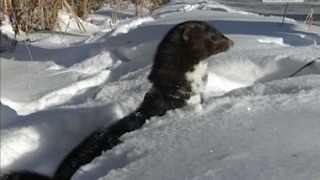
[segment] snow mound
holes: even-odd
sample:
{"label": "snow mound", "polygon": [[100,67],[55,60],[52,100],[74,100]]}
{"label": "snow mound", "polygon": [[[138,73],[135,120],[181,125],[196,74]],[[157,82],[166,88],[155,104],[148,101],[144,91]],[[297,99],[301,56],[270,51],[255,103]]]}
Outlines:
{"label": "snow mound", "polygon": [[[208,22],[236,43],[230,51],[209,58],[208,83],[204,93],[204,103],[167,112],[164,116],[151,118],[141,129],[126,134],[122,137],[123,143],[97,157],[90,163],[84,166],[74,175],[73,180],[164,180],[175,180],[179,179],[192,180],[268,180],[272,179],[295,180],[318,180],[320,176],[319,166],[320,140],[320,59],[296,73],[302,67],[320,57],[320,27],[314,27],[308,30],[297,22],[287,18],[281,27],[281,17],[261,15],[240,11],[212,1],[184,1],[176,0],[160,7],[147,16],[144,11],[144,17],[133,20],[134,9],[132,5],[122,14],[124,18],[117,23],[110,24],[112,8],[105,7],[89,15],[87,21],[82,21],[88,32],[79,32],[75,19],[64,13],[60,13],[62,31],[56,34],[49,31],[30,35],[31,40],[38,40],[28,45],[18,43],[16,52],[3,52],[1,56],[1,173],[16,170],[29,170],[51,175],[66,154],[85,137],[99,127],[109,125],[132,111],[139,105],[150,86],[147,79],[151,66],[156,47],[167,31],[177,23],[188,20],[199,20]],[[4,33],[13,35],[9,24],[4,23],[0,28]]]}

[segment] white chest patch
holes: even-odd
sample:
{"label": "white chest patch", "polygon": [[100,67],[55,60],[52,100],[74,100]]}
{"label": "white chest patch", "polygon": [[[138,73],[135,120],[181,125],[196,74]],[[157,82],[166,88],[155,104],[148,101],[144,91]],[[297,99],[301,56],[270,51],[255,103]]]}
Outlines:
{"label": "white chest patch", "polygon": [[201,94],[197,94],[192,96],[186,101],[188,105],[193,105],[191,106],[196,105],[201,103]]}
{"label": "white chest patch", "polygon": [[193,93],[198,94],[202,93],[205,89],[207,82],[207,76],[208,72],[207,71],[208,66],[208,62],[206,59],[205,61],[201,61],[199,64],[195,65],[194,70],[192,71],[190,71],[185,74],[187,79],[191,85],[191,89]]}

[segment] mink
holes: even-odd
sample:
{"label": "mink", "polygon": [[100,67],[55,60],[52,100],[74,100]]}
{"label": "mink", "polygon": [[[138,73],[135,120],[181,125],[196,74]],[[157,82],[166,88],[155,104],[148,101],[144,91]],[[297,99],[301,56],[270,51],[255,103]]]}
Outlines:
{"label": "mink", "polygon": [[201,103],[202,99],[201,97],[207,82],[207,75],[208,57],[228,50],[234,45],[233,41],[229,39],[208,23],[200,21],[187,21],[178,24],[170,29],[159,44],[156,51],[153,64],[148,79],[152,86],[149,91],[145,94],[143,101],[137,109],[133,112],[109,126],[98,129],[86,138],[67,155],[58,167],[52,178],[33,172],[25,171],[5,173],[0,176],[0,180],[70,180],[73,175],[81,166],[91,162],[96,157],[102,154],[103,151],[109,150],[121,143],[120,137],[124,134],[138,129],[142,127],[146,120],[154,116],[163,116],[167,111],[183,107],[190,104]]}

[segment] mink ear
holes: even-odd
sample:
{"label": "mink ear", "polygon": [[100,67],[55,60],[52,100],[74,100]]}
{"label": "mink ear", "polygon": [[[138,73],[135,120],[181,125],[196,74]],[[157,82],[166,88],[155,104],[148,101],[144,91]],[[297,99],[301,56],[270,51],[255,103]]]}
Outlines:
{"label": "mink ear", "polygon": [[191,35],[191,32],[193,28],[194,30],[194,26],[192,25],[187,25],[183,30],[182,36],[183,40],[188,41],[190,39]]}

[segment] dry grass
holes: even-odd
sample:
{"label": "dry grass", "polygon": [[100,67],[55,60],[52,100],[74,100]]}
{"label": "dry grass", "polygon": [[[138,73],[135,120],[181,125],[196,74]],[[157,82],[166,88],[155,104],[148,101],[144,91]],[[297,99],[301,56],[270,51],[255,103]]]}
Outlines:
{"label": "dry grass", "polygon": [[57,19],[58,10],[61,9],[61,4],[59,1],[49,0],[46,1],[42,0],[2,0],[2,12],[10,17],[11,23],[15,30],[16,34],[18,34],[20,29],[28,34],[34,30],[52,29],[54,26]]}
{"label": "dry grass", "polygon": [[109,6],[113,9],[111,16],[111,20],[110,25],[113,26],[111,25],[115,23],[120,19],[121,19],[123,14],[122,12],[126,9],[128,8],[128,3],[121,0],[109,0],[108,2]]}
{"label": "dry grass", "polygon": [[113,8],[112,19],[112,23],[114,23],[119,19],[121,19],[121,16],[124,9],[128,7],[128,3],[135,3],[136,11],[135,15],[136,17],[140,16],[142,7],[148,8],[151,14],[155,8],[164,3],[166,3],[170,0],[132,0],[128,1],[120,0],[1,0],[1,11],[5,14],[9,16],[12,25],[17,35],[21,30],[27,34],[32,33],[32,31],[47,30],[55,28],[59,10],[64,9],[68,11],[75,19],[78,23],[79,29],[86,31],[77,17],[86,18],[90,11],[95,10],[99,8],[103,5],[108,4]]}
{"label": "dry grass", "polygon": [[169,0],[130,0],[131,2],[131,3],[135,4],[135,16],[138,17],[141,15],[142,7],[143,7],[149,10],[149,12],[151,15],[153,11],[161,5],[169,2]]}

